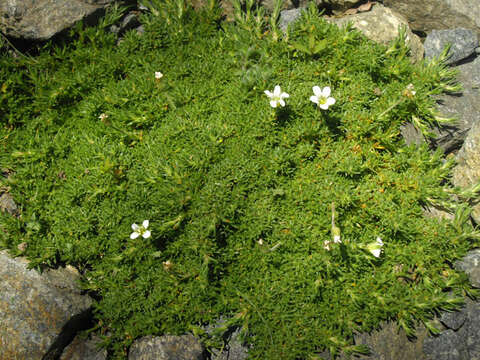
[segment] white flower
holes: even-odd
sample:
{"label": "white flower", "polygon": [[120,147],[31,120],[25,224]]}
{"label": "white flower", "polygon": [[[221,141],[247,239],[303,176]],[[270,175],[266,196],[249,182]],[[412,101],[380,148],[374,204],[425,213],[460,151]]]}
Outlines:
{"label": "white flower", "polygon": [[314,86],[312,89],[314,93],[314,95],[310,97],[310,100],[318,105],[321,109],[326,110],[327,110],[329,106],[335,104],[336,100],[332,97],[330,97],[331,91],[330,87],[324,87],[323,90],[318,86]]}
{"label": "white flower", "polygon": [[340,235],[335,235],[334,238],[334,243],[340,243],[342,242],[341,239]]}
{"label": "white flower", "polygon": [[377,259],[380,255],[384,244],[381,238],[377,236],[376,241],[367,245],[367,250],[371,252],[373,256],[377,257]]}
{"label": "white flower", "polygon": [[108,119],[108,115],[104,113],[103,113],[99,115],[99,119],[102,121],[104,121],[107,117]]}
{"label": "white flower", "polygon": [[131,239],[135,239],[141,235],[145,239],[151,236],[151,232],[147,229],[149,225],[149,220],[144,220],[141,227],[136,224],[132,224],[132,228],[133,232],[130,236]]}
{"label": "white flower", "polygon": [[273,93],[267,90],[263,91],[270,99],[270,103],[271,107],[275,108],[280,104],[283,108],[285,105],[285,101],[282,99],[290,97],[288,96],[290,95],[284,92],[281,92],[281,89],[279,85],[276,85],[274,89]]}
{"label": "white flower", "polygon": [[160,72],[155,72],[155,78],[157,79],[161,79],[163,76],[164,75]]}
{"label": "white flower", "polygon": [[330,243],[332,243],[328,240],[325,240],[324,243],[324,249],[327,249],[325,250],[330,251]]}

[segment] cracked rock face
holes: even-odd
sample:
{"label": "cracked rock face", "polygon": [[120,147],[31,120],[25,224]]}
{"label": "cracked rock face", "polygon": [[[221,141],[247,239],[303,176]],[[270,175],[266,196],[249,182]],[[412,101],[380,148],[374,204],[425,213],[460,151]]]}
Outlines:
{"label": "cracked rock face", "polygon": [[76,283],[79,275],[71,268],[48,270],[41,274],[35,270],[28,270],[28,261],[22,258],[11,258],[6,251],[1,251],[0,256],[0,359],[19,359],[40,360],[62,333],[62,329],[71,318],[87,310],[93,301],[87,296],[81,295]]}
{"label": "cracked rock face", "polygon": [[5,0],[0,1],[0,29],[5,35],[17,38],[21,38],[29,40],[47,40],[62,31],[71,27],[77,22],[81,20],[87,21],[93,21],[103,13],[103,8],[113,0]]}

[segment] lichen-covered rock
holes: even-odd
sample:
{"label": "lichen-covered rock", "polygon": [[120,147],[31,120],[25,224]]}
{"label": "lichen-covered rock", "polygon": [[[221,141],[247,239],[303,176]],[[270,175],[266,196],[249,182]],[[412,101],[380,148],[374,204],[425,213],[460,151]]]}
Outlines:
{"label": "lichen-covered rock", "polygon": [[79,274],[70,267],[54,270],[48,270],[41,274],[35,270],[28,270],[28,261],[22,258],[11,258],[6,251],[1,251],[0,256],[0,359],[17,359],[40,360],[61,334],[64,326],[74,317],[87,310],[90,306],[92,301],[88,296],[81,295],[77,285]]}
{"label": "lichen-covered rock", "polygon": [[430,59],[437,57],[441,54],[446,46],[451,45],[445,63],[448,64],[454,64],[475,54],[475,50],[479,44],[476,32],[468,29],[460,28],[454,28],[456,29],[434,30],[426,37],[424,44],[425,52],[425,58]]}
{"label": "lichen-covered rock", "polygon": [[129,351],[128,360],[200,360],[204,360],[205,356],[203,347],[195,337],[191,335],[174,336],[170,335],[165,335],[160,337],[148,336],[138,339],[132,344]]}
{"label": "lichen-covered rock", "polygon": [[423,46],[418,36],[412,33],[405,18],[399,14],[380,4],[376,3],[370,11],[345,16],[338,18],[328,18],[327,20],[336,24],[342,26],[349,22],[353,22],[353,27],[362,32],[368,38],[376,42],[386,44],[397,38],[399,34],[399,29],[403,26],[406,30],[406,41],[411,50],[412,59],[415,61],[422,60],[424,52]]}
{"label": "lichen-covered rock", "polygon": [[[457,164],[453,170],[453,175],[452,179],[454,185],[463,188],[467,188],[472,185],[477,184],[480,180],[480,123],[473,124],[473,125],[468,134],[462,147],[459,151],[456,158]],[[474,204],[472,212],[472,217],[477,224],[480,224],[480,204]]]}
{"label": "lichen-covered rock", "polygon": [[79,21],[94,22],[103,14],[105,6],[113,0],[71,0],[67,1],[61,0],[8,0],[6,1],[0,1],[0,30],[8,36],[30,40],[47,40],[62,31],[69,28]]}

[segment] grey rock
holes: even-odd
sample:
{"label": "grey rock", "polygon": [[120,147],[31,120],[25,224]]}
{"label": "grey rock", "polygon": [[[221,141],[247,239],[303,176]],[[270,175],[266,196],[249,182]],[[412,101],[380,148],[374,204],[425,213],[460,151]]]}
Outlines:
{"label": "grey rock", "polygon": [[[452,182],[456,186],[463,188],[467,188],[478,183],[480,180],[480,123],[476,122],[469,132],[462,147],[456,157],[457,164],[453,170]],[[472,203],[473,207],[471,216],[476,223],[480,225],[480,205],[477,200],[476,202]]]}
{"label": "grey rock", "polygon": [[74,340],[63,350],[60,360],[107,360],[107,350],[99,348],[99,344],[102,340],[96,336],[92,336],[85,339],[77,335]]}
{"label": "grey rock", "polygon": [[138,339],[132,344],[129,351],[128,360],[200,360],[204,360],[205,356],[203,347],[196,338],[191,335],[174,336],[170,335],[166,335],[160,337],[148,336]]}
{"label": "grey rock", "polygon": [[418,36],[412,33],[408,26],[407,20],[400,14],[376,2],[370,11],[344,16],[339,18],[333,17],[325,19],[339,26],[343,26],[350,22],[352,23],[353,27],[362,32],[368,38],[376,42],[386,44],[394,40],[398,37],[400,27],[406,27],[406,37],[405,41],[411,50],[411,56],[414,61],[418,61],[422,59],[424,53],[423,46]]}
{"label": "grey rock", "polygon": [[458,330],[465,322],[467,318],[465,311],[457,311],[453,312],[445,312],[441,314],[440,318],[440,322],[444,325],[449,329],[454,330]]}
{"label": "grey rock", "polygon": [[428,337],[425,341],[423,345],[424,351],[432,356],[435,360],[455,360],[470,359],[468,355],[468,350],[466,349],[464,340],[459,334],[449,328],[436,337]]}
{"label": "grey rock", "polygon": [[30,40],[47,40],[59,33],[69,28],[79,21],[83,20],[87,23],[93,23],[97,21],[99,17],[103,15],[105,6],[113,0],[71,0],[67,1],[53,0],[9,0],[7,1],[0,1],[0,30],[8,36]]}
{"label": "grey rock", "polygon": [[17,206],[14,201],[13,197],[9,193],[5,192],[4,193],[0,193],[0,211],[2,212],[6,212],[14,216],[19,216],[19,210]]}
{"label": "grey rock", "polygon": [[469,252],[464,258],[460,260],[455,263],[455,268],[463,271],[467,274],[472,285],[480,289],[480,249],[476,249]]}
{"label": "grey rock", "polygon": [[473,21],[477,27],[480,27],[480,2],[477,0],[444,0],[446,4],[459,13],[467,17]]}
{"label": "grey rock", "polygon": [[447,45],[451,45],[446,62],[448,64],[454,64],[475,54],[475,50],[479,44],[477,35],[474,31],[462,28],[455,28],[457,29],[437,30],[433,30],[427,37],[424,43],[425,53],[425,58],[430,59],[439,56]]}
{"label": "grey rock", "polygon": [[[457,79],[463,88],[460,94],[443,94],[436,97],[437,104],[436,108],[440,115],[447,118],[452,118],[456,120],[454,123],[441,126],[437,126],[431,129],[437,138],[429,142],[433,148],[441,148],[445,154],[456,153],[462,146],[473,124],[480,122],[480,56],[473,60],[456,66],[456,69],[459,71]],[[407,123],[402,128],[402,134],[408,144],[415,144],[419,145],[425,141],[422,134],[411,124]]]}
{"label": "grey rock", "polygon": [[135,28],[141,25],[139,20],[136,14],[134,13],[128,13],[123,19],[120,26],[121,32],[124,32]]}
{"label": "grey rock", "polygon": [[[435,29],[451,29],[460,27],[473,30],[480,36],[480,26],[471,18],[467,7],[465,12],[461,14],[461,8],[454,5],[449,0],[383,0],[384,5],[396,11],[405,16],[412,30],[412,31],[426,35]],[[476,0],[466,0],[469,4],[470,8],[480,6],[480,3]]]}
{"label": "grey rock", "polygon": [[65,330],[73,331],[77,323],[72,321],[75,317],[79,318],[83,313],[89,309],[92,301],[88,296],[82,295],[77,286],[79,274],[71,267],[45,271],[41,274],[35,270],[28,270],[28,261],[23,258],[11,258],[6,251],[1,251],[0,256],[0,359],[19,359],[40,360],[51,347],[64,342],[61,336],[70,336],[70,334],[63,334]]}
{"label": "grey rock", "polygon": [[[246,360],[248,357],[248,349],[247,345],[242,342],[240,338],[240,331],[239,327],[233,327],[224,333],[223,339],[225,344],[223,348],[219,350],[213,349],[210,355],[210,360]],[[214,330],[220,327],[225,326],[226,321],[222,316],[215,324],[207,326],[204,329],[208,334],[212,334]]]}
{"label": "grey rock", "polygon": [[303,9],[299,8],[296,9],[286,10],[281,11],[280,16],[279,23],[279,27],[282,31],[286,31],[289,25],[293,23],[301,17]]}
{"label": "grey rock", "polygon": [[436,337],[429,337],[425,339],[423,346],[424,351],[431,359],[440,360],[461,360],[468,359],[472,360],[480,358],[480,304],[467,298],[463,309],[459,312],[452,313],[465,318],[465,321],[457,331],[450,329],[443,331]]}

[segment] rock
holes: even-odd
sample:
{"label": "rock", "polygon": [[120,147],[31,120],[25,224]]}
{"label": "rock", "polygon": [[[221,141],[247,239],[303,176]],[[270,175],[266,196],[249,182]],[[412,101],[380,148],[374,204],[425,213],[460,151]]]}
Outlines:
{"label": "rock", "polygon": [[331,17],[326,20],[332,22],[340,26],[344,26],[349,22],[353,22],[353,27],[362,32],[368,38],[379,43],[387,44],[398,37],[399,33],[399,27],[404,26],[406,29],[406,41],[411,50],[411,56],[415,61],[422,60],[424,51],[422,44],[418,36],[412,33],[405,18],[399,14],[377,3],[373,6],[371,11],[344,16],[340,18]]}
{"label": "rock", "polygon": [[303,9],[298,8],[298,9],[285,10],[281,11],[280,16],[279,23],[279,27],[282,31],[286,31],[289,25],[293,23],[301,17]]}
{"label": "rock", "polygon": [[472,20],[479,29],[480,27],[480,2],[477,0],[444,0],[446,4],[456,11],[461,14]]}
{"label": "rock", "polygon": [[425,53],[425,58],[430,59],[439,56],[447,45],[451,45],[446,62],[448,64],[453,64],[465,59],[476,53],[475,50],[479,44],[477,35],[474,31],[462,28],[455,28],[457,29],[437,30],[433,30],[426,38],[424,43]]}
{"label": "rock", "polygon": [[320,0],[322,1],[317,1],[317,4],[321,7],[331,11],[335,14],[339,14],[362,3],[364,1],[358,0]]}
{"label": "rock", "polygon": [[[480,123],[476,122],[469,132],[462,147],[456,156],[457,164],[453,170],[453,175],[452,180],[454,185],[463,188],[467,188],[472,185],[477,184],[480,180]],[[477,200],[477,204],[473,204],[472,217],[477,224],[480,224],[480,205]]]}
{"label": "rock", "polygon": [[[213,349],[210,355],[210,360],[246,360],[248,357],[248,347],[241,341],[240,336],[240,329],[237,325],[236,327],[229,328],[223,336],[224,346],[221,350]],[[214,330],[220,327],[225,326],[226,320],[222,317],[213,325],[209,325],[204,328],[207,334],[212,334]]]}
{"label": "rock", "polygon": [[170,335],[165,335],[160,337],[148,336],[138,339],[132,344],[129,351],[128,360],[200,360],[204,360],[205,356],[203,347],[196,338],[191,335],[174,336]]}
{"label": "rock", "polygon": [[60,360],[107,360],[107,352],[105,349],[101,349],[97,346],[101,341],[101,339],[95,336],[89,337],[86,340],[78,336],[63,350]]}
{"label": "rock", "polygon": [[440,317],[440,321],[443,325],[449,329],[457,331],[465,322],[467,318],[465,312],[463,311],[459,311],[461,312],[446,312],[442,313]]}
{"label": "rock", "polygon": [[480,337],[480,304],[467,298],[463,309],[458,312],[452,313],[465,320],[461,326],[455,331],[452,329],[443,330],[437,337],[430,336],[425,339],[423,345],[423,349],[430,359],[439,360],[453,360],[476,359],[480,358],[480,344],[478,340]]}
{"label": "rock", "polygon": [[480,249],[476,249],[471,251],[461,260],[455,263],[455,269],[464,271],[467,274],[472,285],[480,289]]}
{"label": "rock", "polygon": [[9,0],[7,1],[0,1],[0,29],[5,35],[16,38],[40,41],[47,40],[59,33],[69,28],[79,21],[83,20],[88,23],[96,22],[100,16],[104,13],[104,7],[113,0],[72,0],[68,1],[50,0]]}
{"label": "rock", "polygon": [[63,349],[73,337],[74,333],[84,322],[92,301],[89,297],[81,294],[77,286],[79,274],[70,267],[53,270],[48,270],[41,274],[35,270],[27,270],[28,261],[23,258],[11,258],[6,251],[1,251],[0,257],[0,359],[27,359],[32,360],[49,359],[45,355],[48,351],[53,354]]}
{"label": "rock", "polygon": [[480,58],[477,58],[472,61],[456,66],[459,72],[457,78],[458,82],[462,84],[462,92],[459,94],[443,94],[436,97],[437,101],[437,110],[444,116],[448,118],[454,118],[457,120],[454,124],[446,126],[436,131],[437,137],[434,143],[436,147],[441,147],[446,154],[459,150],[463,144],[468,132],[474,123],[480,122],[480,95],[479,91],[480,85]]}
{"label": "rock", "polygon": [[0,211],[2,212],[6,212],[14,216],[18,217],[20,213],[14,201],[12,196],[8,193],[7,192],[1,193],[0,191]]}
{"label": "rock", "polygon": [[120,32],[122,33],[129,30],[139,27],[141,25],[139,20],[136,14],[132,12],[131,12],[125,16],[122,21],[120,25]]}
{"label": "rock", "polygon": [[[396,11],[401,14],[407,19],[412,31],[426,35],[435,29],[450,29],[460,27],[473,30],[480,34],[480,26],[475,23],[469,16],[461,13],[459,7],[451,6],[455,0],[450,1],[446,0],[383,0],[384,5]],[[478,0],[467,0],[473,8],[479,6]]]}

